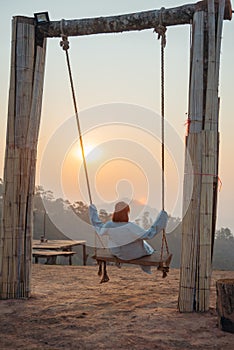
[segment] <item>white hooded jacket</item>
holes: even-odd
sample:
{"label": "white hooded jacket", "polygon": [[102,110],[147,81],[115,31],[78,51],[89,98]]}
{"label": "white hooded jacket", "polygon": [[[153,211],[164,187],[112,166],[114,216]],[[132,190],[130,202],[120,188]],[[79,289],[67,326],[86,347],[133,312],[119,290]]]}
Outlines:
{"label": "white hooded jacket", "polygon": [[[162,210],[158,215],[156,219],[149,229],[145,230],[139,226],[134,223],[130,222],[115,222],[109,221],[105,223],[102,223],[98,216],[97,210],[94,205],[90,205],[89,210],[90,220],[96,231],[100,236],[107,235],[108,239],[108,247],[113,255],[121,259],[128,260],[140,258],[147,255],[151,255],[155,250],[144,240],[152,239],[154,237],[165,228],[168,220],[168,216],[166,211]],[[150,267],[144,266],[140,266],[144,271],[150,273]]]}

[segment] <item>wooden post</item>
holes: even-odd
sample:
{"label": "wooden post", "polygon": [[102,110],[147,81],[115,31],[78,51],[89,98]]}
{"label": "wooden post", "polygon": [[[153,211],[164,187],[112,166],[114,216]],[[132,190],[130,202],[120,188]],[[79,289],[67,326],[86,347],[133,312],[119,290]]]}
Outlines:
{"label": "wooden post", "polygon": [[194,14],[193,27],[193,40],[191,53],[190,82],[189,105],[189,122],[188,134],[186,140],[186,150],[185,169],[184,182],[183,205],[182,238],[182,246],[180,286],[179,301],[178,303],[180,311],[190,312],[194,310],[194,294],[196,283],[197,249],[198,243],[199,217],[201,182],[201,135],[203,115],[204,84],[203,80],[204,62],[203,64],[204,41],[204,11],[199,11]]}
{"label": "wooden post", "polygon": [[217,301],[216,306],[218,317],[218,322],[219,328],[225,331],[229,332],[234,333],[234,280],[232,279],[224,279],[222,280],[218,280],[216,283]]}
{"label": "wooden post", "polygon": [[[217,21],[214,0],[207,0],[207,11],[200,11],[194,14],[193,27],[193,47],[192,51],[190,89],[189,110],[190,126],[186,144],[187,152],[190,156],[193,168],[191,173],[185,173],[184,192],[184,206],[185,210],[183,214],[182,231],[183,241],[182,246],[180,287],[178,304],[180,312],[207,311],[209,307],[210,284],[212,267],[212,256],[215,228],[218,176],[218,152],[219,148],[218,119],[219,102],[218,93],[218,82],[222,25],[224,13],[225,0],[219,1]],[[188,194],[187,177],[189,176],[194,179],[191,201],[187,211]]]}
{"label": "wooden post", "polygon": [[15,298],[24,298],[30,296],[31,262],[32,264],[32,237],[33,229],[32,225],[33,219],[33,198],[35,183],[35,172],[37,145],[41,108],[44,74],[45,52],[45,40],[41,47],[35,44],[35,28],[33,19],[24,17],[14,17],[12,24],[11,75],[9,96],[7,137],[4,174],[3,217],[3,227],[0,238],[1,242],[0,247],[0,299]]}

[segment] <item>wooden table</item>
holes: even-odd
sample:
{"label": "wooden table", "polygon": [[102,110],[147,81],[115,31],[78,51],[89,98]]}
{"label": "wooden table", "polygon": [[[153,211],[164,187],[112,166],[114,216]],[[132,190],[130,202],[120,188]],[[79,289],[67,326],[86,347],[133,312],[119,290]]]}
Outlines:
{"label": "wooden table", "polygon": [[[32,248],[38,252],[40,249],[41,251],[41,256],[43,256],[43,252],[42,251],[48,251],[46,252],[53,251],[52,255],[56,257],[55,251],[60,252],[72,252],[72,248],[79,245],[82,245],[83,251],[83,265],[86,265],[86,241],[82,240],[47,240],[46,242],[42,242],[39,240],[33,240]],[[69,262],[71,265],[71,261],[72,255],[73,254],[69,255]],[[56,255],[60,255],[62,254],[58,254]]]}

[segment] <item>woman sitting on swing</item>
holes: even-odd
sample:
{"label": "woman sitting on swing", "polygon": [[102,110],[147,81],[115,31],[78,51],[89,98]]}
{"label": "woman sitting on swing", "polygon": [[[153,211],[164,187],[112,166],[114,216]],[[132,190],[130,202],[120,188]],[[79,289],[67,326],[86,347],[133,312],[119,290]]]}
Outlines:
{"label": "woman sitting on swing", "polygon": [[[133,222],[129,222],[129,218],[130,208],[128,204],[122,201],[116,204],[114,212],[112,216],[112,220],[105,223],[100,221],[95,205],[90,205],[89,210],[90,220],[96,231],[100,236],[104,235],[108,235],[108,247],[113,255],[120,259],[129,260],[137,259],[152,254],[155,250],[146,241],[154,237],[165,228],[168,220],[168,216],[165,210],[161,211],[152,225],[148,230],[145,230]],[[147,273],[151,274],[151,266],[141,266],[142,270]]]}

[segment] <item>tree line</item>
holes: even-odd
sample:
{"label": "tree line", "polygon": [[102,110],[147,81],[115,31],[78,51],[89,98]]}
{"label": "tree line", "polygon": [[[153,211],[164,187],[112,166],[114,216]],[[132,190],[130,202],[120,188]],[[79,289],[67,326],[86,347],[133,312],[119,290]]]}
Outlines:
{"label": "tree line", "polygon": [[[53,192],[49,190],[44,190],[43,186],[36,186],[34,200],[34,231],[33,233],[34,239],[40,239],[41,236],[45,236],[48,239],[68,239],[53,223],[51,216],[55,215],[66,218],[68,222],[71,212],[76,214],[81,220],[90,223],[89,219],[88,206],[87,204],[81,201],[70,202],[61,198],[55,198]],[[234,270],[234,259],[233,255],[234,249],[234,237],[230,229],[223,227],[216,231],[213,255],[213,269]],[[181,218],[169,217],[168,227],[174,227],[171,233],[167,234],[167,239],[171,254],[173,254],[172,267],[179,268],[180,264],[181,242]],[[153,221],[149,211],[145,211],[141,216],[134,221],[144,229],[148,229],[151,225]],[[99,210],[99,216],[102,222],[106,222],[111,220],[112,214],[103,209]],[[152,246],[157,250],[161,250],[161,235],[157,235],[151,242]],[[2,217],[3,199],[3,195],[4,185],[2,179],[0,179],[0,218]],[[80,254],[76,254],[74,259],[75,263],[80,264],[82,263]],[[88,247],[88,252],[89,256],[92,256],[94,248]],[[93,263],[92,259],[88,259],[88,263],[92,264]],[[48,215],[47,210],[51,213]]]}

